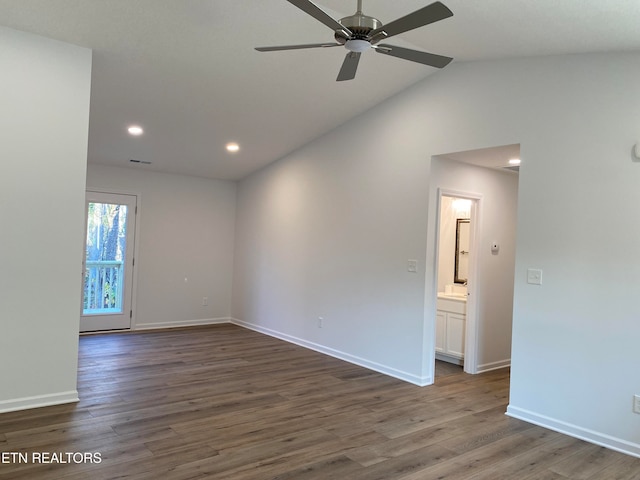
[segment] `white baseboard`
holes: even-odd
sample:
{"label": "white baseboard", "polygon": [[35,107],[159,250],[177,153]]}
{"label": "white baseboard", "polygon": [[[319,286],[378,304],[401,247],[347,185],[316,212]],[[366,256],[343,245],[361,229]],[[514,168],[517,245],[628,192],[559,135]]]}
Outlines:
{"label": "white baseboard", "polygon": [[504,360],[478,365],[477,369],[477,373],[481,373],[488,372],[494,370],[510,367],[511,365],[511,358]]}
{"label": "white baseboard", "polygon": [[464,360],[459,358],[440,353],[436,353],[435,355],[435,359],[438,360],[462,366],[464,365]]}
{"label": "white baseboard", "polygon": [[133,331],[146,330],[164,329],[199,326],[230,323],[232,318],[226,317],[220,318],[199,319],[191,320],[185,320],[169,322],[143,323],[135,325],[132,329]]}
{"label": "white baseboard", "polygon": [[54,394],[41,395],[10,400],[0,401],[0,413],[4,413],[43,407],[69,403],[79,402],[78,392],[75,389],[74,391],[62,392]]}
{"label": "white baseboard", "polygon": [[298,345],[353,364],[405,381],[418,386],[425,386],[433,383],[433,379],[429,377],[421,377],[405,372],[343,352],[286,334],[267,328],[249,323],[238,319],[232,318],[229,322],[241,327],[274,337],[284,341]]}
{"label": "white baseboard", "polygon": [[626,441],[615,437],[578,426],[524,409],[510,405],[508,405],[506,415],[546,428],[601,446],[629,455],[640,458],[640,444]]}

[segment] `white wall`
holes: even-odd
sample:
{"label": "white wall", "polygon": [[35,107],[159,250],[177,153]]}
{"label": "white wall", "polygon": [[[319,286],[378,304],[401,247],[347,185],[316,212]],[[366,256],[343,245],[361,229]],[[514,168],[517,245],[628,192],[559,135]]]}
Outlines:
{"label": "white wall", "polygon": [[91,50],[81,48],[0,27],[0,221],[2,225],[0,237],[0,379],[0,412],[78,400],[76,390],[80,296],[83,207],[88,128],[91,64]]}
{"label": "white wall", "polygon": [[[422,351],[421,331],[424,297],[424,269],[416,273],[407,273],[407,259],[417,259],[421,268],[424,263],[426,222],[427,164],[422,158],[405,156],[403,147],[396,149],[392,142],[382,144],[385,151],[380,152],[367,140],[356,153],[351,135],[360,131],[347,126],[273,166],[252,176],[239,185],[233,316],[247,326],[419,383],[423,382],[417,361]],[[318,328],[318,316],[323,317],[323,328]],[[369,133],[375,138],[376,128]]]}
{"label": "white wall", "polygon": [[[432,373],[427,363],[433,343],[433,306],[424,303],[425,293],[435,291],[435,243],[426,233],[434,230],[436,192],[429,188],[432,155],[519,143],[522,162],[519,190],[510,413],[640,455],[640,416],[631,412],[631,394],[640,392],[635,354],[640,333],[640,306],[633,300],[640,276],[640,263],[634,253],[640,241],[640,224],[633,221],[640,198],[640,164],[632,162],[630,152],[640,133],[640,56],[634,53],[552,57],[452,65],[239,184],[233,315],[256,328],[353,357],[411,380],[429,381]],[[527,267],[543,268],[543,286],[525,284]],[[406,259],[418,259],[430,274],[406,272]],[[325,315],[324,328],[316,328],[317,315]]]}
{"label": "white wall", "polygon": [[[138,239],[136,263],[136,292],[134,310],[134,328],[139,329],[201,324],[228,321],[230,316],[234,250],[236,185],[232,182],[186,176],[159,173],[130,168],[123,168],[89,164],[87,174],[87,189],[136,194],[140,197]],[[208,297],[208,306],[202,306],[203,297]]]}
{"label": "white wall", "polygon": [[[510,365],[511,351],[512,321],[514,286],[514,274],[516,250],[516,231],[518,188],[518,176],[511,173],[498,171],[444,159],[433,159],[430,180],[430,192],[437,194],[438,188],[453,191],[458,191],[479,195],[478,236],[475,247],[477,258],[477,277],[470,280],[470,303],[475,301],[477,328],[476,364],[479,371]],[[495,241],[501,246],[497,254],[491,253],[491,245]],[[428,242],[436,237],[436,231],[430,231],[427,236]],[[449,243],[455,243],[455,221],[452,221],[453,238]],[[454,280],[452,272],[448,284]]]}

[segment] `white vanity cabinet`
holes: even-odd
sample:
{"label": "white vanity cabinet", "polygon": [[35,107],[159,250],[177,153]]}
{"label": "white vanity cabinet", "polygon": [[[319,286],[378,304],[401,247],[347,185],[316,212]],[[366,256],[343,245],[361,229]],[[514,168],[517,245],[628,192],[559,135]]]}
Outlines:
{"label": "white vanity cabinet", "polygon": [[461,364],[464,357],[464,347],[466,320],[466,298],[456,298],[438,293],[436,323],[436,343],[435,341],[436,358],[445,361]]}

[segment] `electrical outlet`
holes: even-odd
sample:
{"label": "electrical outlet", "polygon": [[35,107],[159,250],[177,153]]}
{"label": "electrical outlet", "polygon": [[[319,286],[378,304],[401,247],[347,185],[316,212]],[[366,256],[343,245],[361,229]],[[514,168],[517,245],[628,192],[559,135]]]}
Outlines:
{"label": "electrical outlet", "polygon": [[318,317],[318,324],[317,322],[318,328],[323,328],[323,319],[324,321],[323,317],[319,316],[321,317]]}
{"label": "electrical outlet", "polygon": [[407,271],[413,273],[417,273],[418,264],[417,260],[408,260],[407,269]]}
{"label": "electrical outlet", "polygon": [[208,297],[203,297],[202,302],[202,306],[208,306]]}
{"label": "electrical outlet", "polygon": [[640,414],[640,395],[635,394],[633,398],[633,412],[637,414]]}

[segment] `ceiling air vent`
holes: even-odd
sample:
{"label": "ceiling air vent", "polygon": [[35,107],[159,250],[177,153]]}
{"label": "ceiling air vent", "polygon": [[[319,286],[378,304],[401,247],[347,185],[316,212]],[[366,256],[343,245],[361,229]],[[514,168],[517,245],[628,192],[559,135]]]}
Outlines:
{"label": "ceiling air vent", "polygon": [[139,164],[149,165],[153,162],[149,161],[148,161],[133,159],[129,159],[129,161],[130,163]]}

